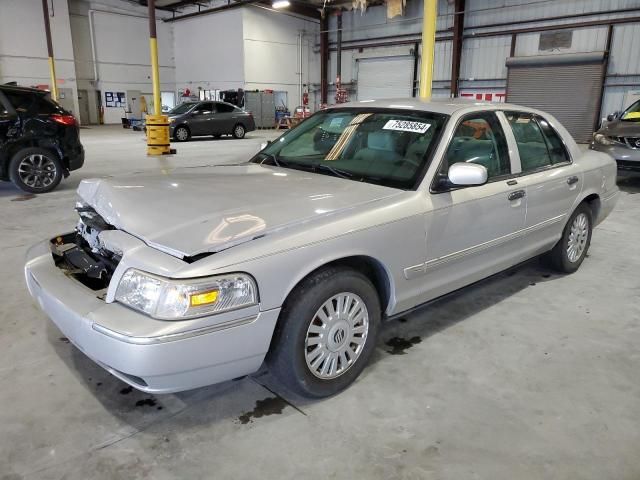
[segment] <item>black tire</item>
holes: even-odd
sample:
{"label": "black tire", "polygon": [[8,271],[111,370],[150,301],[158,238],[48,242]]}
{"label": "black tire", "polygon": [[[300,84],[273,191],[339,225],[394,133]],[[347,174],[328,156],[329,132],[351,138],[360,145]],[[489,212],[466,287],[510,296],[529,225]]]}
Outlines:
{"label": "black tire", "polygon": [[9,166],[9,176],[11,181],[19,188],[24,191],[31,193],[46,193],[52,191],[57,187],[64,175],[64,167],[58,156],[52,151],[46,149],[35,147],[30,147],[18,151],[11,159]]}
{"label": "black tire", "polygon": [[183,142],[187,141],[191,138],[191,134],[189,129],[187,126],[181,125],[174,130],[174,140],[178,142]]}
{"label": "black tire", "polygon": [[[582,203],[576,209],[570,217],[564,229],[562,237],[552,250],[547,254],[546,259],[550,267],[560,272],[567,273],[573,273],[579,268],[587,254],[590,244],[593,226],[593,214],[588,204]],[[572,229],[577,218],[582,215],[586,222],[586,234],[582,235],[573,235],[572,239]],[[574,258],[570,258],[569,249],[569,245],[572,240],[578,243],[581,247],[580,254]]]}
{"label": "black tire", "polygon": [[[267,359],[270,370],[280,382],[293,391],[306,397],[319,398],[330,396],[342,391],[355,381],[367,364],[374,349],[380,323],[381,311],[380,302],[376,289],[366,277],[357,271],[344,267],[329,267],[318,270],[302,281],[290,294],[282,309]],[[313,322],[317,322],[316,314],[325,303],[341,293],[356,294],[364,304],[368,313],[368,331],[358,354],[354,352],[352,361],[341,374],[337,368],[337,377],[328,379],[319,378],[307,363],[306,355],[319,346],[312,347],[306,345],[307,331]],[[342,336],[333,335],[344,345],[356,345],[349,340],[351,333],[342,331]],[[316,369],[320,369],[326,359],[318,364]],[[340,361],[335,352],[336,367]],[[353,313],[358,308],[353,302]],[[331,337],[329,329],[326,335],[327,339]]]}
{"label": "black tire", "polygon": [[234,127],[232,134],[236,139],[243,139],[245,136],[246,132],[246,128],[241,124],[236,124]]}

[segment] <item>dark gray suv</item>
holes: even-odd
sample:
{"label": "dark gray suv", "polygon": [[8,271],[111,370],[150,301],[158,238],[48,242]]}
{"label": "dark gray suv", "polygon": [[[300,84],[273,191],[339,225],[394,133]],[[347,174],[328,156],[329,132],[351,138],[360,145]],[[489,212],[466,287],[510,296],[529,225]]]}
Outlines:
{"label": "dark gray suv", "polygon": [[215,101],[202,101],[198,102],[186,102],[179,105],[167,113],[170,121],[170,136],[177,141],[187,141],[193,136],[205,136],[212,135],[217,138],[223,135],[232,135],[238,139],[243,139],[246,133],[255,130],[255,122],[252,114],[228,103]]}
{"label": "dark gray suv", "polygon": [[637,101],[621,113],[617,112],[607,117],[608,122],[599,130],[594,134],[594,138],[590,148],[607,153],[613,157],[616,161],[620,172],[633,172],[640,173],[640,100]]}

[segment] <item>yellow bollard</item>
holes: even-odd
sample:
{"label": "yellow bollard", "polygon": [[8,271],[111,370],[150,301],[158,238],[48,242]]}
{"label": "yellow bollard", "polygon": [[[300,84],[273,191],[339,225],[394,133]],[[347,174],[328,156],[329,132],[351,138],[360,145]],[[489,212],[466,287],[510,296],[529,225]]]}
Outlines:
{"label": "yellow bollard", "polygon": [[170,147],[169,122],[168,116],[164,115],[146,115],[146,122],[147,144],[147,155],[162,155],[172,153]]}
{"label": "yellow bollard", "polygon": [[437,0],[424,0],[423,24],[422,41],[422,51],[420,81],[420,98],[424,100],[430,100],[432,92],[433,66],[434,64],[434,51],[436,34]]}

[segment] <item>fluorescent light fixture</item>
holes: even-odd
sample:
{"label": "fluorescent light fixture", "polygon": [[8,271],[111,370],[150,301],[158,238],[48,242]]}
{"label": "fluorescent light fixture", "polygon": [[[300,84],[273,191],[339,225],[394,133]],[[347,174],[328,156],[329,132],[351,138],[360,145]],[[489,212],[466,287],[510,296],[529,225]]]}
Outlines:
{"label": "fluorescent light fixture", "polygon": [[290,1],[288,0],[274,0],[272,3],[272,7],[276,9],[286,8],[290,6]]}

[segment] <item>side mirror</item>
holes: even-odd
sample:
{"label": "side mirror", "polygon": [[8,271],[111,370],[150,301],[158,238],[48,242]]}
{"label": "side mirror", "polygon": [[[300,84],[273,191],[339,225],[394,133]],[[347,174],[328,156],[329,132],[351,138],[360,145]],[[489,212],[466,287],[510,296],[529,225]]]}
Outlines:
{"label": "side mirror", "polygon": [[619,112],[617,111],[613,113],[608,115],[607,117],[607,121],[611,122],[617,119],[619,115]]}
{"label": "side mirror", "polygon": [[482,185],[486,183],[488,178],[488,174],[487,170],[484,166],[477,164],[460,162],[452,165],[449,169],[448,174],[448,178],[451,183],[458,186],[465,186]]}

